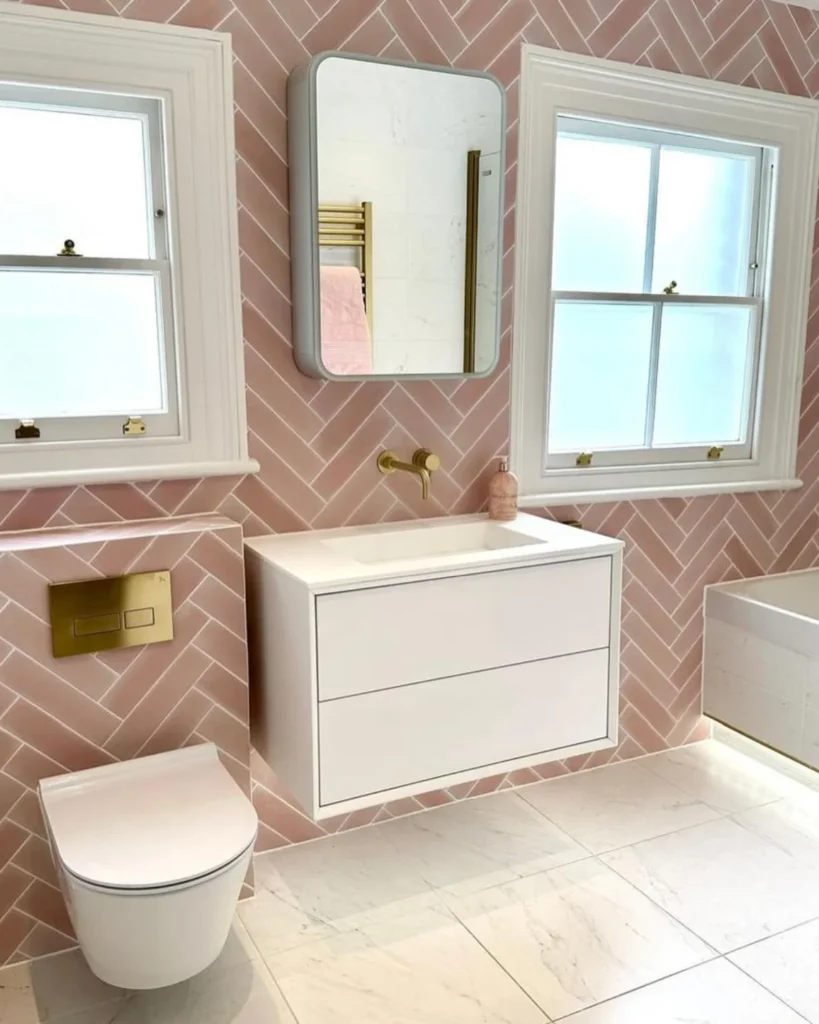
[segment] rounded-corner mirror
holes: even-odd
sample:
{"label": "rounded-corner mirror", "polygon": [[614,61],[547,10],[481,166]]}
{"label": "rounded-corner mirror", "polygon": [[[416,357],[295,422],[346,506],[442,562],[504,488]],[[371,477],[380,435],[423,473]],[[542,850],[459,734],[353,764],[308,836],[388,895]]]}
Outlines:
{"label": "rounded-corner mirror", "polygon": [[485,376],[494,370],[499,354],[503,201],[505,165],[505,99],[502,85],[490,74],[326,52],[292,74],[288,84],[294,355],[301,372],[324,379],[413,378]]}

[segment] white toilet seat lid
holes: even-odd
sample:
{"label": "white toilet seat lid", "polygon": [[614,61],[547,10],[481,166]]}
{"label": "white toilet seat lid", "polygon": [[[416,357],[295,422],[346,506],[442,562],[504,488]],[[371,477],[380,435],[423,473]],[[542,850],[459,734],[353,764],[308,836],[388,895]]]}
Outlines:
{"label": "white toilet seat lid", "polygon": [[59,859],[70,873],[91,884],[114,888],[166,887],[209,874],[232,861],[254,841],[258,820],[252,805],[220,761],[215,745],[209,743],[40,781],[39,790],[44,813]]}

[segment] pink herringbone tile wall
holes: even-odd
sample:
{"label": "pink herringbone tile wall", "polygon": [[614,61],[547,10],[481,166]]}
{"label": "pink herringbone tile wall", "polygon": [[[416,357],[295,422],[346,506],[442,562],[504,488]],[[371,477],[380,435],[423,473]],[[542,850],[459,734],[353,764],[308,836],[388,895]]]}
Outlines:
{"label": "pink herringbone tile wall", "polygon": [[[74,945],[73,932],[59,888],[35,789],[42,778],[212,740],[225,764],[244,791],[250,794],[247,658],[242,531],[236,523],[218,515],[101,527],[0,535],[0,789],[0,965],[51,953]],[[58,659],[51,655],[47,584],[121,573],[171,569],[175,630],[175,640],[157,645]]]}
{"label": "pink herringbone tile wall", "polygon": [[[262,473],[249,478],[0,493],[0,526],[6,530],[218,511],[243,524],[249,534],[474,511],[482,506],[491,460],[507,446],[519,60],[523,41],[777,91],[813,96],[819,89],[819,23],[814,12],[766,0],[180,0],[43,0],[53,5],[118,16],[221,29],[232,34],[235,54],[236,135],[250,439]],[[291,358],[285,88],[287,73],[315,52],[332,48],[493,71],[507,87],[509,117],[503,355],[498,373],[490,380],[460,383],[322,383],[299,375]],[[258,758],[253,762],[254,798],[263,821],[261,846],[270,848],[456,799],[686,742],[700,734],[700,609],[704,584],[725,578],[811,565],[819,561],[816,502],[819,497],[819,348],[816,325],[819,267],[814,282],[801,428],[799,469],[806,485],[802,492],[630,503],[558,511],[627,541],[623,637],[622,742],[618,750],[402,801],[317,826],[299,813]],[[409,451],[417,442],[429,446],[443,457],[431,502],[423,507],[415,486],[400,474],[385,480],[376,473],[374,455],[383,445]]]}

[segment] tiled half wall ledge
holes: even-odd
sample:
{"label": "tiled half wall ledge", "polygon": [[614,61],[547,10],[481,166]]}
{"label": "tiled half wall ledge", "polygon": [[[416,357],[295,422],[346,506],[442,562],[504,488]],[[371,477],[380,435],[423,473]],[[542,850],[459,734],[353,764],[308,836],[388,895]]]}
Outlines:
{"label": "tiled half wall ledge", "polygon": [[[0,964],[52,953],[76,944],[47,843],[36,791],[38,779],[209,741],[216,743],[223,762],[246,794],[251,790],[244,568],[241,526],[223,516],[211,515],[92,527],[0,534],[0,905]],[[48,608],[48,583],[171,569],[175,635],[171,642],[58,659],[52,656]],[[244,893],[252,894],[252,872]]]}

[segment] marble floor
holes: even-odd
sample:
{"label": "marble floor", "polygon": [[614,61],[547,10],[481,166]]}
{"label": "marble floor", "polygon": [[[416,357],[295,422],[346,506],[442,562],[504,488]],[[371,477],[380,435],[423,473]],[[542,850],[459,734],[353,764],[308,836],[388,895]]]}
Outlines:
{"label": "marble floor", "polygon": [[110,988],[93,978],[76,951],[0,970],[0,1024],[472,1024],[529,1024],[566,1019],[583,1024],[819,1024],[819,791],[714,740],[702,744],[437,809],[266,855],[257,860],[258,897],[241,905],[229,943],[213,967],[188,983],[140,995]]}

